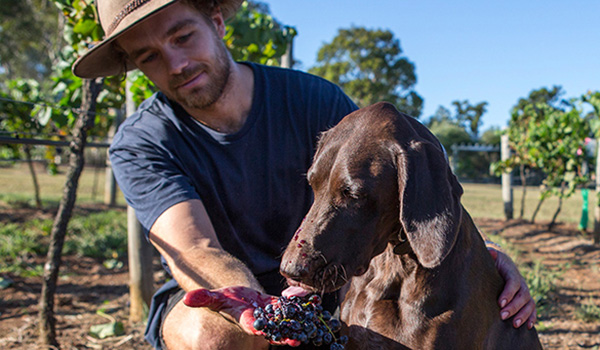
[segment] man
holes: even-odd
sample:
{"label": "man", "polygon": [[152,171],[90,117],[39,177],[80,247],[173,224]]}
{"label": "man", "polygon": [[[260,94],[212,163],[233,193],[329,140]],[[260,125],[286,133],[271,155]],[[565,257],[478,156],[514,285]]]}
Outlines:
{"label": "man", "polygon": [[[165,267],[173,277],[155,294],[145,337],[156,349],[268,349],[269,343],[239,321],[239,312],[243,305],[217,313],[204,308],[188,308],[181,300],[185,292],[199,288],[216,289],[231,286],[243,286],[266,294],[280,295],[284,288],[283,279],[278,273],[279,257],[310,206],[313,196],[303,176],[310,164],[319,133],[329,128],[358,107],[337,87],[319,78],[304,73],[247,63],[234,62],[221,40],[225,33],[225,20],[234,14],[242,0],[97,0],[98,12],[107,37],[78,60],[72,69],[77,76],[89,78],[119,74],[134,68],[140,69],[161,91],[142,104],[136,113],[121,126],[110,149],[110,157],[118,182],[129,204],[134,207],[150,241],[162,255]],[[507,284],[500,298],[503,319],[515,315],[513,324],[517,327],[525,323],[531,328],[535,320],[535,307],[523,280],[510,259],[501,253],[491,251]],[[335,294],[327,297],[329,307],[333,310],[340,300]]]}

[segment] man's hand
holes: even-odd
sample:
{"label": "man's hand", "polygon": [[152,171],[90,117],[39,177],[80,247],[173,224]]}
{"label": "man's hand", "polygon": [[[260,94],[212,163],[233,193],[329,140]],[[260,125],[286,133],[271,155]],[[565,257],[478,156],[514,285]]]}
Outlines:
{"label": "man's hand", "polygon": [[[268,304],[273,304],[277,302],[278,298],[274,296],[267,295],[250,288],[239,286],[212,290],[202,289],[198,289],[187,292],[183,300],[184,304],[190,307],[206,307],[216,312],[221,312],[230,315],[241,327],[248,334],[265,336],[263,332],[254,329],[253,324],[255,320],[253,313],[256,307],[264,307]],[[286,338],[281,341],[277,342],[269,340],[270,343],[276,345],[282,345],[299,346],[302,342]]]}
{"label": "man's hand", "polygon": [[513,316],[513,326],[517,328],[526,323],[529,330],[533,327],[536,321],[536,313],[535,302],[531,296],[525,280],[521,275],[513,261],[504,253],[488,247],[488,250],[493,257],[497,269],[506,282],[504,289],[500,295],[498,302],[501,308],[501,318],[505,320]]}

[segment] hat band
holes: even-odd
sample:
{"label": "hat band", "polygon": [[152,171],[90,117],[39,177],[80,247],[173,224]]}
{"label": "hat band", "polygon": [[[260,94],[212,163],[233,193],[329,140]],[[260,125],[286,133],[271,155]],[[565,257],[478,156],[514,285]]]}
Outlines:
{"label": "hat band", "polygon": [[124,18],[147,3],[152,0],[132,0],[114,17],[113,21],[109,27],[108,27],[106,35],[109,37],[112,33]]}

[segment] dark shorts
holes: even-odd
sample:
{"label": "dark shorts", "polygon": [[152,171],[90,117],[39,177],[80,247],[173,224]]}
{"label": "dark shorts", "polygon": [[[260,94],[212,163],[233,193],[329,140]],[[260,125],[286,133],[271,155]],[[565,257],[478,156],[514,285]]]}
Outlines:
{"label": "dark shorts", "polygon": [[[148,321],[145,333],[146,340],[157,350],[167,350],[162,335],[162,325],[164,320],[170,311],[174,308],[177,303],[183,299],[185,293],[173,279],[164,285],[157,291],[153,297],[151,306],[149,312]],[[333,314],[337,316],[339,312],[337,292],[330,294],[326,294],[323,298],[323,306]],[[297,347],[281,346],[270,346],[274,350],[302,350],[325,349],[329,349],[329,346],[316,347],[312,345],[308,344]]]}

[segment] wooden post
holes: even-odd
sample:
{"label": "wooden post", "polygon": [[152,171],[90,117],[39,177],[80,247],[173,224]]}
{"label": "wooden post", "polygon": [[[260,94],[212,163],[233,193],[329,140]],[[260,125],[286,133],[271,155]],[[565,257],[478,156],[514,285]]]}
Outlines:
{"label": "wooden post", "polygon": [[[144,311],[150,304],[153,291],[152,257],[153,253],[152,246],[145,239],[141,225],[137,219],[134,209],[128,206],[127,214],[128,222],[128,257],[130,280],[130,322],[135,323],[143,321],[144,315]],[[135,112],[136,107],[133,101],[131,90],[131,84],[129,78],[126,81],[126,113],[128,117]]]}
{"label": "wooden post", "polygon": [[[512,176],[510,172],[504,172],[501,177],[502,189],[502,193],[504,205],[504,209],[505,219],[508,220],[513,219],[513,199],[512,180]],[[501,135],[501,160],[507,160],[510,156],[509,138],[507,134]]]}
{"label": "wooden post", "polygon": [[[116,205],[116,198],[117,186],[112,169],[108,155],[108,148],[107,150],[105,170],[105,181],[104,200],[104,204],[112,207]],[[110,144],[118,127],[122,120],[123,111],[121,109],[117,109],[115,119],[112,126],[109,128],[107,142]]]}
{"label": "wooden post", "polygon": [[142,322],[146,313],[145,311],[149,307],[153,291],[152,266],[152,254],[151,245],[145,240],[141,225],[137,219],[133,208],[128,206],[127,210],[128,232],[128,257],[130,280],[129,290],[130,292],[130,322],[135,323]]}
{"label": "wooden post", "polygon": [[[594,206],[594,225],[593,238],[596,245],[600,244],[600,201],[597,195],[593,197],[592,202]],[[596,194],[600,193],[600,138],[596,138],[596,181],[595,186]]]}
{"label": "wooden post", "polygon": [[454,143],[451,147],[452,153],[451,160],[451,164],[450,162],[452,172],[458,177],[457,173],[458,169],[458,152],[459,154],[458,146],[455,144]]}
{"label": "wooden post", "polygon": [[293,38],[288,44],[285,54],[281,57],[281,67],[286,68],[292,68],[293,66]]}

